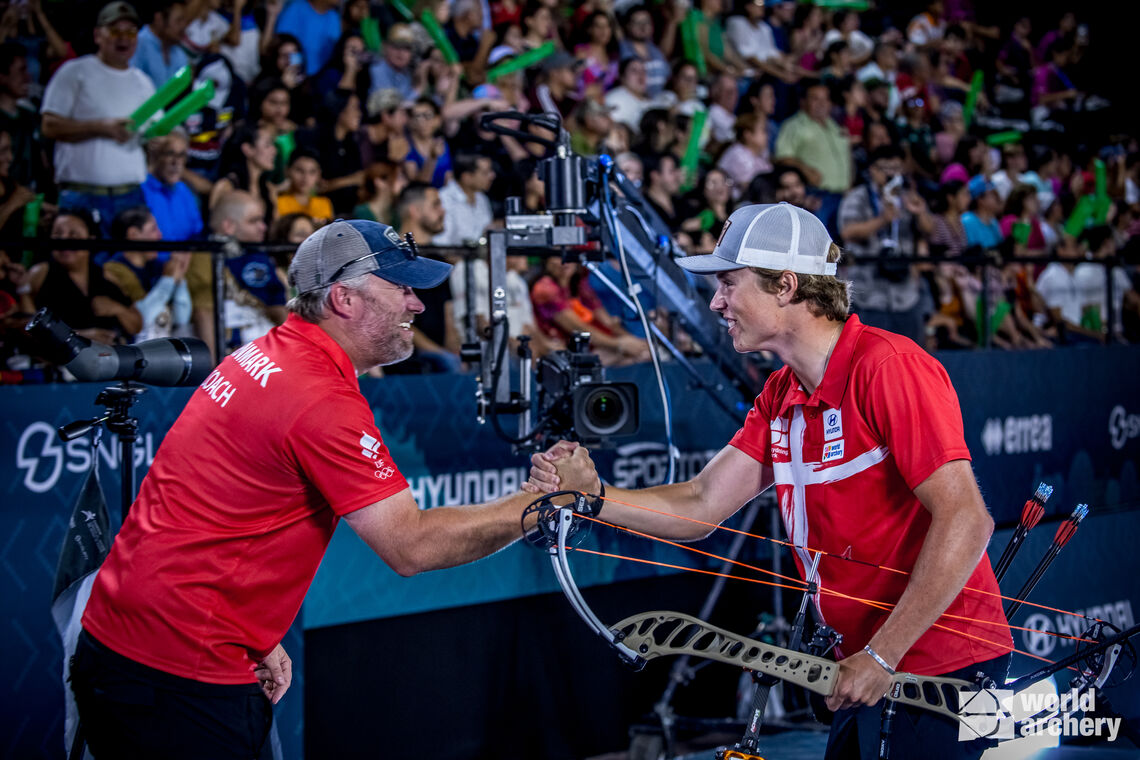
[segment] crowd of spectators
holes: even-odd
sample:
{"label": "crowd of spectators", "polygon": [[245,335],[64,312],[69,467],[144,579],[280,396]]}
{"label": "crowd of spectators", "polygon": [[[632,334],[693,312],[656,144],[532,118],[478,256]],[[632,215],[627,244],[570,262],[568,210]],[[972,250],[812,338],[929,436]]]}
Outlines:
{"label": "crowd of spectators", "polygon": [[[559,114],[576,152],[610,154],[689,254],[711,251],[731,210],[741,203],[789,202],[819,215],[848,255],[840,275],[852,281],[853,308],[863,320],[908,335],[932,350],[989,346],[1018,349],[1119,340],[1140,343],[1140,145],[1086,65],[1096,32],[1073,13],[992,26],[969,2],[914,2],[907,11],[858,10],[790,0],[651,0],[525,0],[342,0],[119,0],[93,9],[87,26],[63,19],[73,8],[60,0],[0,3],[0,236],[153,241],[155,251],[0,250],[3,381],[30,382],[36,362],[18,330],[32,312],[46,305],[84,336],[108,342],[197,334],[220,356],[284,320],[290,246],[336,217],[373,219],[413,234],[423,253],[460,263],[450,281],[422,295],[428,310],[416,322],[416,354],[396,372],[458,371],[462,335],[486,321],[484,292],[469,316],[464,297],[468,283],[486,291],[486,263],[475,253],[488,229],[502,224],[506,197],[519,196],[526,214],[544,211],[544,191],[535,169],[544,147],[482,129],[478,118],[491,110]],[[511,257],[508,280],[512,322],[539,354],[563,347],[573,331],[590,330],[606,365],[637,362],[648,356],[640,325],[575,263]],[[130,115],[186,66],[196,83],[214,82],[214,98],[171,133],[147,140]],[[210,236],[280,248],[232,247],[225,258],[222,346],[215,346],[213,269],[192,242]],[[519,55],[554,49],[528,68],[502,73]]]}

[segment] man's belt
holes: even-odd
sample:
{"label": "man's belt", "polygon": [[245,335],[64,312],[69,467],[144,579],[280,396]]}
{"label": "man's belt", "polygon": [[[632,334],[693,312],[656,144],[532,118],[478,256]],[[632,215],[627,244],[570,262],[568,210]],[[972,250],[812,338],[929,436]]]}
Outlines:
{"label": "man's belt", "polygon": [[134,192],[140,188],[140,184],[136,183],[105,186],[70,182],[63,182],[60,186],[61,190],[71,191],[90,195],[113,196],[125,195]]}

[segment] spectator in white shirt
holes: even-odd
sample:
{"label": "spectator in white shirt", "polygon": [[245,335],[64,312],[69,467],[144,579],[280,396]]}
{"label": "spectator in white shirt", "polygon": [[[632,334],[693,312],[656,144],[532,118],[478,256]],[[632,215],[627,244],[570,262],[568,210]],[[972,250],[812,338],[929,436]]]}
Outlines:
{"label": "spectator in white shirt", "polygon": [[96,219],[104,234],[109,234],[111,221],[122,210],[146,204],[140,185],[148,175],[145,154],[131,127],[128,116],[154,93],[154,86],[145,73],[129,64],[136,50],[140,19],[132,5],[118,0],[103,7],[98,15],[94,35],[97,52],[65,62],[48,83],[41,108],[43,139],[55,140],[55,179],[61,190],[59,202],[61,207],[88,209]]}
{"label": "spectator in white shirt", "polygon": [[860,23],[859,12],[852,10],[838,12],[834,21],[835,27],[828,31],[824,37],[823,46],[825,50],[833,43],[841,40],[846,42],[851,56],[853,65],[861,66],[871,58],[875,44],[873,40],[859,29]]}
{"label": "spectator in white shirt", "polygon": [[629,127],[635,138],[639,133],[639,125],[645,112],[656,107],[663,107],[664,102],[662,98],[655,99],[648,97],[647,68],[645,62],[638,58],[629,58],[621,62],[619,71],[620,85],[607,93],[604,101],[612,119]]}
{"label": "spectator in white shirt", "polygon": [[1070,260],[1062,262],[1050,262],[1040,274],[1035,286],[1049,310],[1052,321],[1056,324],[1065,343],[1102,342],[1104,337],[1098,332],[1081,326],[1083,304],[1079,285],[1074,274],[1076,262],[1082,255],[1080,242],[1068,235],[1064,235],[1057,246],[1057,255]]}
{"label": "spectator in white shirt", "polygon": [[441,246],[459,246],[471,241],[479,240],[493,219],[490,201],[486,193],[496,176],[490,158],[471,154],[457,156],[453,166],[453,179],[444,186],[439,193],[445,212],[444,230],[433,238],[433,244]]}
{"label": "spectator in white shirt", "polygon": [[744,15],[735,15],[729,18],[726,24],[726,37],[746,65],[789,83],[797,81],[798,77],[776,43],[772,28],[765,20],[765,0],[747,0],[743,5]]}
{"label": "spectator in white shirt", "polygon": [[731,141],[735,135],[736,110],[739,100],[739,91],[737,83],[737,78],[726,74],[720,74],[713,82],[710,89],[710,97],[711,105],[707,114],[713,140],[719,144],[725,144]]}
{"label": "spectator in white shirt", "polygon": [[[670,74],[670,66],[667,58],[654,42],[654,28],[653,17],[649,9],[643,5],[637,5],[626,12],[625,20],[623,26],[627,35],[619,44],[619,54],[622,59],[635,57],[645,62],[647,74],[647,92],[650,97],[656,97],[664,90]],[[676,34],[677,16],[670,14],[667,18],[662,39]]]}
{"label": "spectator in white shirt", "polygon": [[1073,271],[1073,277],[1082,306],[1082,325],[1088,328],[1119,335],[1124,295],[1131,287],[1131,280],[1124,269],[1118,266],[1112,268],[1112,291],[1113,323],[1110,330],[1108,319],[1108,274],[1102,261],[1116,255],[1116,244],[1110,227],[1101,225],[1084,231],[1083,236],[1093,260],[1078,263]]}
{"label": "spectator in white shirt", "polygon": [[945,32],[946,26],[943,16],[944,5],[942,0],[930,0],[926,6],[927,10],[915,16],[907,26],[907,40],[915,46],[922,47],[937,44],[942,38]]}
{"label": "spectator in white shirt", "polygon": [[898,112],[901,98],[897,84],[898,68],[898,47],[894,42],[887,40],[880,40],[874,47],[872,60],[857,71],[856,77],[865,84],[872,80],[876,80],[886,83],[889,88],[889,96],[886,111],[886,117],[893,119]]}
{"label": "spectator in white shirt", "polygon": [[220,0],[206,0],[202,2],[194,3],[193,7],[197,12],[187,25],[183,37],[184,45],[195,60],[210,52],[217,52],[223,43],[230,46],[237,46],[241,40],[241,0],[235,3],[237,12],[232,21],[228,21],[217,11],[220,7]]}

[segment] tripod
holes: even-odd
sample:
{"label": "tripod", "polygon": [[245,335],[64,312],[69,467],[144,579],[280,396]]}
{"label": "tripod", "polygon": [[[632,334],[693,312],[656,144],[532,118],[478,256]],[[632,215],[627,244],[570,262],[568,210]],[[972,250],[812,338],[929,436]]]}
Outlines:
{"label": "tripod", "polygon": [[84,436],[101,425],[118,436],[120,444],[121,482],[120,497],[121,521],[125,521],[135,494],[135,470],[133,457],[134,445],[138,436],[138,419],[130,415],[130,410],[147,388],[123,380],[119,384],[104,388],[97,397],[95,403],[106,407],[106,413],[103,417],[74,421],[58,428],[59,437],[66,442]]}
{"label": "tripod", "polygon": [[[135,491],[134,445],[138,436],[138,420],[130,415],[131,409],[146,388],[123,381],[118,384],[104,388],[97,397],[95,403],[106,407],[106,414],[100,417],[72,422],[58,428],[58,434],[63,441],[70,441],[96,430],[97,442],[101,425],[118,436],[120,444],[121,480],[120,499],[121,521],[125,522]],[[84,756],[85,744],[82,721],[76,723],[76,729],[68,754],[69,760],[77,760]],[[97,455],[93,451],[93,466],[98,468]]]}

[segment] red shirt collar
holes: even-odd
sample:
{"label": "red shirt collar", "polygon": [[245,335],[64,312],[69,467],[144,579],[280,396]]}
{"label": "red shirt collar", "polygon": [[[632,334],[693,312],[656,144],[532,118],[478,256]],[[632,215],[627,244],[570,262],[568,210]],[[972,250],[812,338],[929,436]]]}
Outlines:
{"label": "red shirt collar", "polygon": [[277,329],[281,331],[291,338],[295,337],[310,342],[327,355],[339,372],[346,378],[358,384],[356,370],[344,349],[326,332],[318,325],[307,321],[294,314],[289,314],[286,322]]}
{"label": "red shirt collar", "polygon": [[852,314],[847,319],[833,350],[820,385],[812,396],[808,397],[798,379],[789,369],[790,379],[796,385],[784,397],[779,412],[779,416],[784,416],[791,407],[797,405],[839,407],[846,389],[855,346],[862,332],[865,328],[857,315]]}

